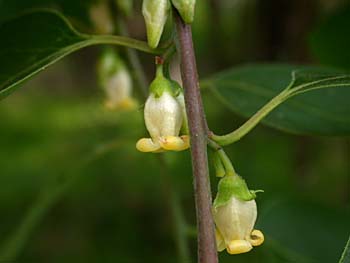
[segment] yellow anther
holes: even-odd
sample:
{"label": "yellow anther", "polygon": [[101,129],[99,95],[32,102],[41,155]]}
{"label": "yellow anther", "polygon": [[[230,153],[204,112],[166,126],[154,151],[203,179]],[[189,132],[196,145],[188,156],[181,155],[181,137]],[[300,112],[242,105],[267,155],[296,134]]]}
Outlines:
{"label": "yellow anther", "polygon": [[136,144],[137,151],[138,150],[142,152],[157,152],[161,150],[161,145],[160,147],[159,143],[155,143],[151,138],[141,138]]}
{"label": "yellow anther", "polygon": [[185,149],[189,148],[189,140],[188,136],[180,136],[182,137],[174,136],[164,136],[162,137],[161,137],[159,142],[160,142],[161,147],[166,150],[179,151],[185,150]]}
{"label": "yellow anther", "polygon": [[249,243],[250,242],[252,246],[257,246],[261,245],[264,241],[264,237],[263,233],[259,230],[254,229],[251,234],[249,239]]}
{"label": "yellow anther", "polygon": [[247,241],[245,240],[232,240],[227,246],[227,252],[230,254],[239,254],[248,252],[252,249],[252,245]]}

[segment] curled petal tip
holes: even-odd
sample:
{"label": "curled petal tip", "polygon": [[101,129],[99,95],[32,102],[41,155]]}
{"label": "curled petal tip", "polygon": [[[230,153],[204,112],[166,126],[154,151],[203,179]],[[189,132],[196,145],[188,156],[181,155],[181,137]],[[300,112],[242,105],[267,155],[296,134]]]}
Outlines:
{"label": "curled petal tip", "polygon": [[182,138],[186,136],[179,137],[177,136],[164,136],[160,138],[160,146],[166,150],[178,151],[182,151],[188,149],[189,147],[189,139],[187,138]]}
{"label": "curled petal tip", "polygon": [[255,230],[257,229],[253,230],[250,236],[249,241],[250,242],[252,246],[257,246],[261,245],[264,241],[264,237],[263,233],[259,230]]}
{"label": "curled petal tip", "polygon": [[152,139],[150,138],[141,138],[136,144],[137,151],[138,150],[142,152],[157,152],[162,149],[158,143],[154,143]]}

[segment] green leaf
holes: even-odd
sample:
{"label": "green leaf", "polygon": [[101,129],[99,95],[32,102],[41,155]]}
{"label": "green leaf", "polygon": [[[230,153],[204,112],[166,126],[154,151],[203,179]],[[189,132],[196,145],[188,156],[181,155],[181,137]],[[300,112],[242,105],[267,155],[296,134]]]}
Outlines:
{"label": "green leaf", "polygon": [[350,263],[350,235],[349,238],[346,244],[345,248],[343,252],[340,260],[339,263]]}
{"label": "green leaf", "polygon": [[0,22],[19,14],[26,10],[37,8],[53,8],[62,12],[72,20],[76,25],[89,30],[92,26],[89,15],[89,9],[94,0],[37,0],[16,1],[10,0],[0,0]]}
{"label": "green leaf", "polygon": [[64,18],[53,12],[39,11],[41,12],[29,13],[1,25],[0,26],[0,33],[3,37],[0,43],[0,60],[2,64],[0,75],[0,98],[7,96],[20,83],[35,74],[43,70],[48,66],[68,54],[89,44],[88,39],[74,31],[74,30]]}
{"label": "green leaf", "polygon": [[310,47],[312,55],[316,58],[322,63],[328,65],[350,69],[350,55],[349,51],[350,41],[350,6],[345,7],[333,13],[318,25],[311,34],[310,39]]}
{"label": "green leaf", "polygon": [[[322,205],[316,202],[313,202],[304,197],[296,197],[286,198],[286,196],[270,196],[271,200],[265,200],[262,204],[258,204],[258,209],[259,213],[256,228],[262,230],[267,239],[272,238],[280,245],[300,255],[303,255],[313,260],[311,262],[324,263],[337,262],[342,251],[342,247],[348,238],[350,228],[349,224],[350,220],[350,210],[345,206],[339,207]],[[291,261],[295,263],[300,261]]]}
{"label": "green leaf", "polygon": [[64,17],[55,11],[43,10],[37,10],[39,11],[26,13],[18,17],[8,21],[0,25],[0,34],[2,37],[0,43],[0,60],[2,64],[0,72],[0,99],[5,97],[15,90],[18,85],[32,76],[45,69],[52,64],[73,52],[85,47],[98,44],[115,44],[127,46],[151,53],[159,53],[159,50],[153,50],[148,47],[146,43],[132,39],[116,36],[97,36],[82,34],[76,31]]}
{"label": "green leaf", "polygon": [[218,192],[216,197],[214,201],[214,208],[216,208],[225,205],[233,196],[244,201],[249,201],[256,198],[255,192],[249,190],[246,183],[244,179],[237,175],[233,176],[226,176],[220,180],[219,184],[218,185]]}
{"label": "green leaf", "polygon": [[[203,87],[207,86],[219,99],[223,104],[236,113],[246,117],[250,117],[271,100],[278,95],[280,96],[268,110],[268,112],[275,108],[283,102],[285,102],[261,121],[269,126],[286,131],[299,134],[338,135],[350,135],[350,109],[349,105],[350,97],[350,89],[345,89],[350,86],[350,76],[336,70],[319,67],[312,67],[291,65],[267,64],[257,64],[238,67],[216,75],[210,79],[203,82]],[[284,94],[279,94],[285,90]]]}

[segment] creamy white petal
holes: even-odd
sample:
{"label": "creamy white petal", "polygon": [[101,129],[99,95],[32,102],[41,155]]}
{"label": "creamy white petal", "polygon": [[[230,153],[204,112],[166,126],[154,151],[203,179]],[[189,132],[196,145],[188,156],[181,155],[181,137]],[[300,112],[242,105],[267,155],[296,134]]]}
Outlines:
{"label": "creamy white petal", "polygon": [[162,96],[156,98],[153,93],[149,97],[146,102],[144,112],[145,123],[148,130],[152,138],[158,140],[162,136],[178,136],[182,123],[183,118],[181,108],[179,104],[173,96],[167,92],[163,92]]}
{"label": "creamy white petal", "polygon": [[129,74],[125,69],[120,69],[114,76],[110,77],[106,83],[105,88],[106,93],[109,103],[110,103],[117,106],[118,105],[125,100],[131,97],[132,89],[132,82],[131,78]]}
{"label": "creamy white petal", "polygon": [[214,212],[214,219],[216,225],[227,245],[231,243],[234,240],[248,240],[253,229],[257,216],[257,209],[255,200],[247,201],[242,201],[232,196],[228,204],[217,208]]}

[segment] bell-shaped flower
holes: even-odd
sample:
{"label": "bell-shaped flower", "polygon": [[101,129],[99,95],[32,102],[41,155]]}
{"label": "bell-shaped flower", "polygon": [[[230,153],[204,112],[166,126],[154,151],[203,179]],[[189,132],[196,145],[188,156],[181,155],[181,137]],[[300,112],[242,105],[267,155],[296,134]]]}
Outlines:
{"label": "bell-shaped flower", "polygon": [[231,254],[238,254],[248,252],[255,246],[261,245],[264,241],[264,236],[261,231],[254,229],[255,222],[257,217],[257,209],[255,200],[245,201],[241,200],[234,196],[232,196],[226,204],[213,209],[213,215],[216,227],[217,248],[219,252],[226,248],[227,252]]}
{"label": "bell-shaped flower", "polygon": [[157,75],[155,79],[151,84],[150,89],[150,94],[145,104],[144,112],[144,116],[146,127],[151,137],[152,138],[142,138],[137,142],[136,147],[139,151],[146,152],[160,152],[166,150],[177,151],[181,151],[189,148],[189,136],[187,135],[179,136],[181,128],[183,124],[183,111],[182,106],[177,100],[173,91],[172,83],[163,76],[162,67],[160,64],[157,69]]}
{"label": "bell-shaped flower", "polygon": [[119,57],[115,50],[109,48],[104,50],[104,52],[101,57],[98,66],[98,72],[100,85],[103,89],[105,93],[106,97],[105,107],[112,110],[125,110],[132,109],[136,107],[136,101],[132,97],[132,80],[130,74],[123,61]]}
{"label": "bell-shaped flower", "polygon": [[132,81],[128,71],[125,69],[121,69],[113,76],[112,76],[107,80],[105,89],[107,97],[105,104],[107,108],[112,110],[121,109],[134,109],[136,105],[135,100],[131,97],[132,89]]}

